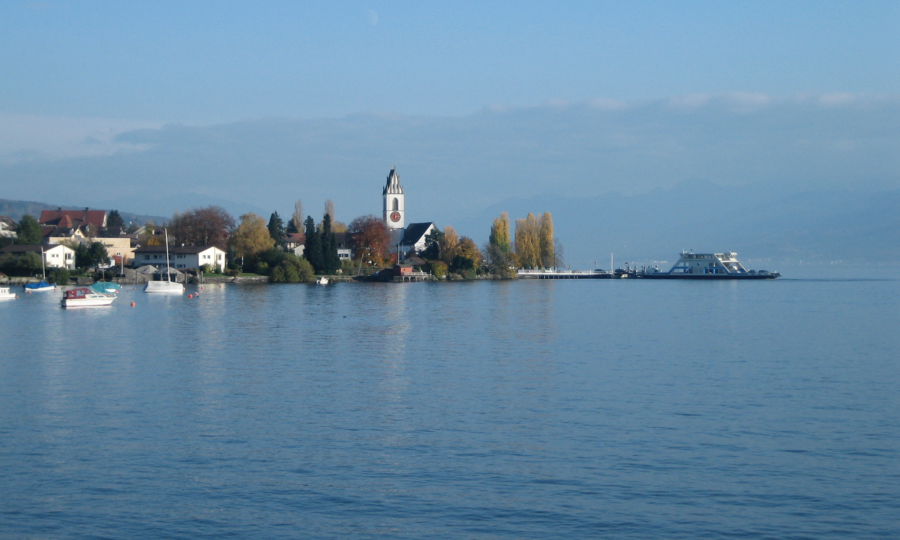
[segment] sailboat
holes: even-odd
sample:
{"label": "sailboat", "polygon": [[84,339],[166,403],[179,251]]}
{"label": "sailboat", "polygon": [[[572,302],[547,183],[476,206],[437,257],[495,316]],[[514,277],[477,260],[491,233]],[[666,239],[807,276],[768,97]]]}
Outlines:
{"label": "sailboat", "polygon": [[24,289],[28,292],[42,292],[55,291],[57,286],[46,282],[46,273],[43,247],[41,247],[42,282],[25,284]]}
{"label": "sailboat", "polygon": [[167,233],[167,229],[165,229],[166,261],[166,273],[167,277],[166,281],[148,281],[144,289],[144,293],[178,294],[183,294],[185,290],[183,284],[171,281],[171,270],[169,260],[169,249]]}

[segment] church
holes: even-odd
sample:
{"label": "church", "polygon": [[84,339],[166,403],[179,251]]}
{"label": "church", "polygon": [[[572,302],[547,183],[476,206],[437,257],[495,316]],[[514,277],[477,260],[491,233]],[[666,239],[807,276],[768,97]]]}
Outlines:
{"label": "church", "polygon": [[403,260],[414,253],[419,253],[425,249],[426,236],[436,229],[433,222],[410,223],[406,226],[405,195],[395,166],[389,172],[386,183],[383,189],[383,219],[391,235],[391,253],[399,253],[399,260]]}

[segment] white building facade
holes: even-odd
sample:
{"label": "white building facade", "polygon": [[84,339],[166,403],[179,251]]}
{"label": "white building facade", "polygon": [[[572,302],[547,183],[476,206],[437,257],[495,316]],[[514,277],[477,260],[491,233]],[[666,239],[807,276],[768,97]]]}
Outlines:
{"label": "white building facade", "polygon": [[4,253],[10,253],[19,256],[28,252],[32,252],[43,258],[44,266],[49,269],[52,268],[65,268],[72,271],[75,267],[75,251],[64,245],[9,245],[0,250]]}
{"label": "white building facade", "polygon": [[[206,264],[210,269],[217,268],[220,272],[224,271],[226,263],[224,251],[214,246],[178,246],[169,248],[169,262],[171,267],[179,270],[192,269],[198,269]],[[164,268],[166,264],[166,246],[143,246],[134,251],[134,268],[146,265],[151,265]]]}

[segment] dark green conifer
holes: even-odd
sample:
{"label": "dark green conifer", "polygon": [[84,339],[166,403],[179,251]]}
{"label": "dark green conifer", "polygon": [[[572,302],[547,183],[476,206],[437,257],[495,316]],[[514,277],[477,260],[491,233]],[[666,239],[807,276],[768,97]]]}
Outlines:
{"label": "dark green conifer", "polygon": [[277,211],[271,214],[267,227],[270,235],[275,241],[275,245],[280,247],[284,245],[285,241],[285,233],[283,221],[280,217]]}
{"label": "dark green conifer", "polygon": [[30,215],[24,215],[21,219],[18,225],[16,244],[36,245],[40,243],[41,237],[41,227],[35,218]]}
{"label": "dark green conifer", "polygon": [[323,262],[326,274],[332,274],[341,267],[341,262],[337,253],[337,245],[335,237],[332,231],[332,223],[331,216],[326,213],[323,218],[322,239]]}
{"label": "dark green conifer", "polygon": [[305,234],[306,238],[305,243],[304,256],[312,266],[316,273],[322,273],[325,267],[320,233],[316,229],[315,223],[310,215],[305,222]]}

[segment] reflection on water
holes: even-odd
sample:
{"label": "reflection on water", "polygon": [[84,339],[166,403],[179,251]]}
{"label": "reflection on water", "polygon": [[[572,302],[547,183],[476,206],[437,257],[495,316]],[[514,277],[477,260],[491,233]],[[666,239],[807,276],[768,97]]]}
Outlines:
{"label": "reflection on water", "polygon": [[628,537],[657,538],[731,536],[735,530],[748,537],[896,537],[900,452],[898,337],[900,281],[802,281],[707,283],[611,280],[384,284],[204,286],[198,297],[151,296],[127,288],[111,309],[61,310],[58,294],[29,296],[0,305],[0,528],[9,537],[129,537],[274,536]]}

